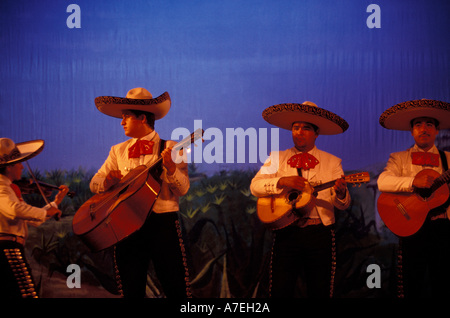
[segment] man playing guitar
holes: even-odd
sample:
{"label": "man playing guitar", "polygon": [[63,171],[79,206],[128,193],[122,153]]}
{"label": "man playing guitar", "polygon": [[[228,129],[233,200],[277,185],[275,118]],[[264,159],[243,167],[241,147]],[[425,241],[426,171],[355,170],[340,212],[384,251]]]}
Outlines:
{"label": "man playing guitar", "polygon": [[[450,104],[439,101],[423,99],[409,101],[392,106],[380,116],[380,123],[384,128],[396,130],[410,131],[415,142],[414,146],[404,151],[392,153],[384,170],[378,178],[378,187],[381,192],[378,202],[378,212],[387,226],[400,237],[399,256],[398,297],[437,297],[450,296],[450,273],[448,269],[450,262],[450,227],[448,201],[448,186],[444,181],[441,189],[445,196],[442,200],[439,196],[426,195],[427,191],[433,188],[433,184],[437,176],[441,175],[447,170],[450,159],[450,152],[439,151],[435,145],[435,141],[440,129],[450,129]],[[416,224],[415,215],[423,217],[423,221],[412,231],[408,232],[408,227]],[[435,199],[441,200],[437,207],[430,210],[426,208],[432,204]],[[416,202],[409,206],[408,202]],[[390,204],[390,208],[386,208]]]}
{"label": "man playing guitar", "polygon": [[333,226],[335,221],[334,207],[344,211],[350,204],[350,196],[345,182],[342,178],[343,172],[340,159],[324,151],[317,149],[315,142],[319,134],[330,135],[342,133],[348,128],[348,123],[338,116],[309,102],[301,104],[282,104],[269,107],[263,113],[263,118],[271,124],[291,131],[294,144],[292,148],[278,152],[272,152],[264,165],[252,180],[250,188],[253,195],[259,198],[278,195],[291,189],[303,191],[308,184],[315,185],[337,180],[332,188],[318,193],[314,204],[305,211],[294,211],[297,215],[292,218],[289,224],[274,230],[274,239],[271,272],[271,297],[294,297],[297,279],[303,270],[305,274],[302,278],[306,289],[307,297],[332,297],[334,288],[335,256],[336,252]]}
{"label": "man playing guitar", "polygon": [[106,161],[92,179],[90,185],[92,192],[97,193],[105,192],[116,184],[133,169],[142,165],[149,166],[162,157],[162,173],[160,177],[162,181],[160,193],[153,206],[152,211],[141,228],[114,246],[118,285],[124,297],[144,297],[146,293],[147,272],[150,260],[152,260],[158,278],[162,286],[165,295],[169,298],[183,298],[190,297],[189,279],[180,226],[178,222],[179,197],[187,193],[190,185],[186,160],[176,160],[176,164],[172,158],[172,146],[176,143],[168,140],[165,145],[154,129],[154,122],[164,117],[170,109],[171,101],[167,92],[154,99],[146,89],[136,88],[129,91],[125,98],[102,96],[95,98],[96,107],[103,113],[110,116],[122,119],[121,125],[124,129],[125,135],[132,138],[124,142],[113,146]]}

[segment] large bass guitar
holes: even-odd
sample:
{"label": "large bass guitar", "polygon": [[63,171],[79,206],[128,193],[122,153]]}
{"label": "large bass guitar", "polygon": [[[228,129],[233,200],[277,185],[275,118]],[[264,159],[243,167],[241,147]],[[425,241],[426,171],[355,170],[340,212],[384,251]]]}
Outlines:
{"label": "large bass guitar", "polygon": [[410,236],[416,233],[422,226],[431,210],[444,204],[447,200],[449,196],[449,188],[446,184],[450,182],[450,170],[448,170],[442,175],[431,169],[424,169],[418,173],[415,177],[416,178],[422,175],[427,175],[434,178],[433,185],[429,188],[425,188],[421,189],[417,188],[411,193],[397,193],[385,192],[381,193],[377,201],[377,207],[379,215],[387,227],[396,235],[402,237]]}
{"label": "large bass guitar", "polygon": [[[72,225],[74,234],[78,235],[87,246],[93,251],[98,251],[109,247],[119,242],[141,228],[152,209],[155,202],[159,195],[162,182],[160,178],[162,171],[162,159],[161,157],[150,166],[143,165],[139,166],[132,170],[115,185],[105,192],[100,194],[96,194],[85,202],[78,210],[73,219]],[[174,151],[178,151],[183,148],[187,148],[192,143],[203,136],[203,130],[199,129],[178,143],[173,147]]]}
{"label": "large bass guitar", "polygon": [[[262,223],[264,223],[266,227],[272,230],[280,229],[287,226],[300,218],[302,214],[311,209],[315,204],[315,199],[318,192],[334,186],[337,179],[335,180],[312,187],[309,183],[306,183],[306,187],[304,191],[300,191],[295,189],[290,189],[281,193],[281,194],[257,198],[257,214]],[[368,172],[362,172],[342,177],[348,184],[358,184],[365,183],[370,181],[370,177]]]}

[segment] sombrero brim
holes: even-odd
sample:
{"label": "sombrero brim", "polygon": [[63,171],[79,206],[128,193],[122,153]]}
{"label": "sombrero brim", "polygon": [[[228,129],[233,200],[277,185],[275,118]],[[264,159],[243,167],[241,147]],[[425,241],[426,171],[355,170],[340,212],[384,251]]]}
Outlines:
{"label": "sombrero brim", "polygon": [[170,97],[167,91],[156,98],[152,99],[135,99],[118,97],[108,96],[100,96],[95,98],[95,104],[98,110],[103,113],[112,117],[121,118],[123,110],[138,110],[153,113],[155,116],[155,120],[158,120],[164,117],[169,111],[171,106],[171,102]]}
{"label": "sombrero brim", "polygon": [[325,135],[333,135],[342,133],[348,129],[349,125],[343,118],[327,110],[314,106],[304,104],[287,103],[271,106],[265,109],[262,114],[264,120],[271,124],[284,129],[291,130],[293,123],[299,121],[308,122],[317,126],[320,130],[320,134]]}
{"label": "sombrero brim", "polygon": [[14,158],[7,161],[0,161],[0,166],[2,166],[13,165],[30,159],[34,157],[40,153],[43,150],[44,146],[44,140],[33,140],[31,141],[23,142],[15,144],[20,153],[15,156],[14,157]]}
{"label": "sombrero brim", "polygon": [[439,121],[439,129],[450,129],[450,103],[435,100],[423,99],[421,100],[413,100],[397,104],[384,111],[380,117],[379,122],[381,126],[388,129],[410,131],[411,129],[411,121],[416,118],[423,117],[428,117],[433,118]]}

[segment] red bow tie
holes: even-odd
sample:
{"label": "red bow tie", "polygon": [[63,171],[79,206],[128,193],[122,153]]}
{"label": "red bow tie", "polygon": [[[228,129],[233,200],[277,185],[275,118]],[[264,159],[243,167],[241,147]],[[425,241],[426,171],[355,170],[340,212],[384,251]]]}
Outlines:
{"label": "red bow tie", "polygon": [[438,167],[439,165],[439,156],[440,155],[427,152],[414,152],[410,155],[412,155],[412,163],[416,165],[421,165],[434,166]]}
{"label": "red bow tie", "polygon": [[9,184],[14,191],[16,195],[19,199],[21,201],[23,201],[20,189],[18,185],[14,183]]}
{"label": "red bow tie", "polygon": [[301,153],[294,155],[288,160],[288,164],[292,167],[297,168],[301,168],[306,170],[314,168],[319,162],[314,156],[308,153]]}
{"label": "red bow tie", "polygon": [[142,155],[151,154],[153,153],[153,147],[154,143],[153,141],[143,140],[138,140],[134,145],[129,148],[128,158],[139,158],[141,154]]}

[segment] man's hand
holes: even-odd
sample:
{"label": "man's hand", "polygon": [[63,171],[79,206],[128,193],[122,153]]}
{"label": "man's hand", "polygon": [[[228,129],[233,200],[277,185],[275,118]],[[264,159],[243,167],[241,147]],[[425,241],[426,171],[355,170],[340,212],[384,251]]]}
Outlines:
{"label": "man's hand", "polygon": [[432,185],[435,179],[434,177],[424,174],[422,174],[418,176],[413,180],[413,184],[412,185],[417,188],[430,188]]}
{"label": "man's hand", "polygon": [[63,199],[66,195],[68,193],[69,189],[66,185],[61,185],[59,188],[59,192],[56,194],[54,202],[59,206]]}
{"label": "man's hand", "polygon": [[104,187],[105,191],[112,187],[114,185],[118,183],[122,178],[123,177],[120,171],[118,170],[113,170],[109,172],[104,181]]}
{"label": "man's hand", "polygon": [[52,218],[53,217],[58,220],[60,217],[62,213],[59,209],[55,208],[52,206],[46,211],[47,213],[46,217],[48,218]]}
{"label": "man's hand", "polygon": [[305,189],[307,180],[305,178],[298,176],[290,176],[286,177],[281,177],[278,182],[277,185],[278,188],[286,188],[284,187],[296,189],[302,191]]}
{"label": "man's hand", "polygon": [[344,199],[346,195],[347,188],[347,184],[344,178],[340,178],[342,179],[337,179],[333,188],[335,189],[336,195],[339,199]]}
{"label": "man's hand", "polygon": [[175,173],[176,169],[176,165],[172,159],[172,147],[171,147],[164,149],[161,153],[161,154],[163,161],[162,165],[166,168],[167,172],[168,175],[172,175]]}

